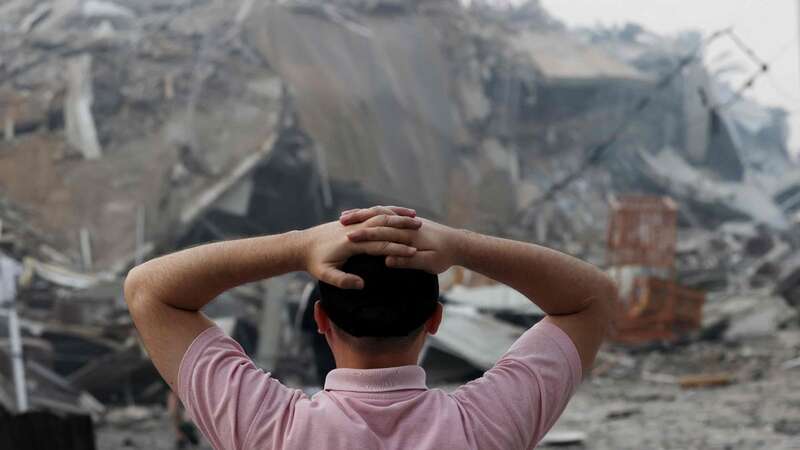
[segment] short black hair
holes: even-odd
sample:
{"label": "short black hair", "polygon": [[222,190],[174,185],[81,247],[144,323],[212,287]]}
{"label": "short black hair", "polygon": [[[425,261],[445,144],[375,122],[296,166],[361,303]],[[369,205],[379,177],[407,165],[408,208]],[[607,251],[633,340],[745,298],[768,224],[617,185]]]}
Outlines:
{"label": "short black hair", "polygon": [[359,290],[342,289],[320,281],[319,286],[322,307],[329,317],[338,328],[355,337],[397,337],[406,336],[418,329],[428,320],[435,311],[439,295],[438,276],[421,270],[390,268],[385,265],[385,257],[361,254],[350,257],[341,268],[343,271],[357,275],[364,280],[364,288]]}

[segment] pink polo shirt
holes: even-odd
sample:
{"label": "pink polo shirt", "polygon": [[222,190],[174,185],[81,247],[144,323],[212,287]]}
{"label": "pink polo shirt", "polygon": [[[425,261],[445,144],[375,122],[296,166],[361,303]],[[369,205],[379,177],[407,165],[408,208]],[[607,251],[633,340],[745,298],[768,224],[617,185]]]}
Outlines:
{"label": "pink polo shirt", "polygon": [[424,370],[418,365],[369,370],[335,369],[327,376],[324,390],[309,398],[300,390],[288,388],[253,364],[238,344],[215,326],[204,331],[194,340],[181,362],[177,387],[180,398],[201,431],[216,449],[269,450],[273,449],[344,450],[389,449],[439,450],[456,449],[505,450],[532,449],[557,420],[580,382],[581,370],[577,350],[567,335],[554,324],[541,322],[522,335],[496,365],[481,377],[462,386],[452,393],[426,387]]}

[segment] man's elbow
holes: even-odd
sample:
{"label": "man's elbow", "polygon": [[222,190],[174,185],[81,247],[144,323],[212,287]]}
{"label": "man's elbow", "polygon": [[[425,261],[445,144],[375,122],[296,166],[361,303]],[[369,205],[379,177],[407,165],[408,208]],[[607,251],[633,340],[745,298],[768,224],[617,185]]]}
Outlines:
{"label": "man's elbow", "polygon": [[133,313],[135,308],[141,301],[145,284],[144,280],[145,276],[141,267],[142,266],[137,266],[129,271],[125,279],[123,287],[124,297],[127,305],[130,312]]}
{"label": "man's elbow", "polygon": [[611,277],[603,273],[599,290],[596,300],[599,318],[603,323],[604,328],[608,329],[613,321],[618,299],[618,290],[617,285]]}

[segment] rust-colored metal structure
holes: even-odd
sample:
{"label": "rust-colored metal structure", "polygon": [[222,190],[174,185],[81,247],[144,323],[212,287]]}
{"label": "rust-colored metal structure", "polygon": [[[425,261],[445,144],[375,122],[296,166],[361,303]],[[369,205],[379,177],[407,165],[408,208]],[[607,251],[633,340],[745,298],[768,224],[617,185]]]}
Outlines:
{"label": "rust-colored metal structure", "polygon": [[633,195],[611,199],[611,216],[608,232],[608,264],[612,267],[631,265],[654,268],[674,269],[677,228],[677,216],[678,208],[675,202],[667,197]]}
{"label": "rust-colored metal structure", "polygon": [[618,311],[613,330],[612,339],[618,342],[636,344],[654,341],[672,341],[689,331],[700,328],[702,318],[702,308],[705,298],[705,293],[681,287],[675,281],[653,277],[640,277],[635,279],[632,291],[627,303],[623,301],[618,302]]}
{"label": "rust-colored metal structure", "polygon": [[[684,333],[700,327],[705,294],[679,286],[675,280],[675,252],[677,232],[677,219],[678,207],[669,197],[641,196],[621,196],[612,200],[610,222],[608,232],[608,264],[616,272],[618,283],[623,284],[623,270],[627,268],[640,275],[630,279],[630,286],[620,291],[627,293],[618,300],[616,317],[611,338],[615,341],[634,344],[660,340],[665,341],[674,340]],[[660,272],[667,277],[652,276],[653,272]]]}

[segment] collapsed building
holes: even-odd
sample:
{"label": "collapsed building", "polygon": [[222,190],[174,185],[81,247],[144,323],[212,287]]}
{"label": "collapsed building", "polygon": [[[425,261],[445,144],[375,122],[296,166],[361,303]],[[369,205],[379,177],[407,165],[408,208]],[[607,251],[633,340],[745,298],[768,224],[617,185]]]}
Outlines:
{"label": "collapsed building", "polygon": [[[0,148],[0,249],[23,267],[18,300],[34,406],[103,415],[104,403],[153,402],[165,389],[137,342],[121,296],[121,279],[132,265],[174,248],[215,240],[306,227],[335,216],[336,211],[369,204],[404,204],[447,224],[544,243],[599,264],[605,263],[609,196],[615,193],[668,195],[680,204],[676,278],[682,285],[711,292],[706,321],[718,329],[748,308],[761,308],[765,302],[747,304],[731,312],[720,306],[727,297],[753,289],[764,289],[774,309],[800,305],[800,261],[791,257],[800,244],[795,228],[800,210],[800,173],[787,154],[785,113],[739,98],[702,65],[702,40],[692,33],[669,39],[634,26],[609,30],[568,30],[533,1],[507,11],[475,1],[468,7],[451,0],[292,2],[185,0],[180,2],[149,0],[126,5],[103,0],[14,1],[0,5],[0,110],[4,133]],[[487,367],[541,311],[502,287],[470,275],[448,273],[448,316],[432,349],[462,364],[450,377]],[[262,359],[277,364],[276,370],[305,383],[298,345],[276,346],[276,342],[299,339],[291,326],[303,280],[293,279],[284,284],[249,285],[226,295],[213,312]],[[0,405],[14,410],[6,360],[0,357]],[[253,316],[285,323],[284,331],[259,334]],[[457,337],[466,330],[497,330],[481,342],[465,342]]]}

